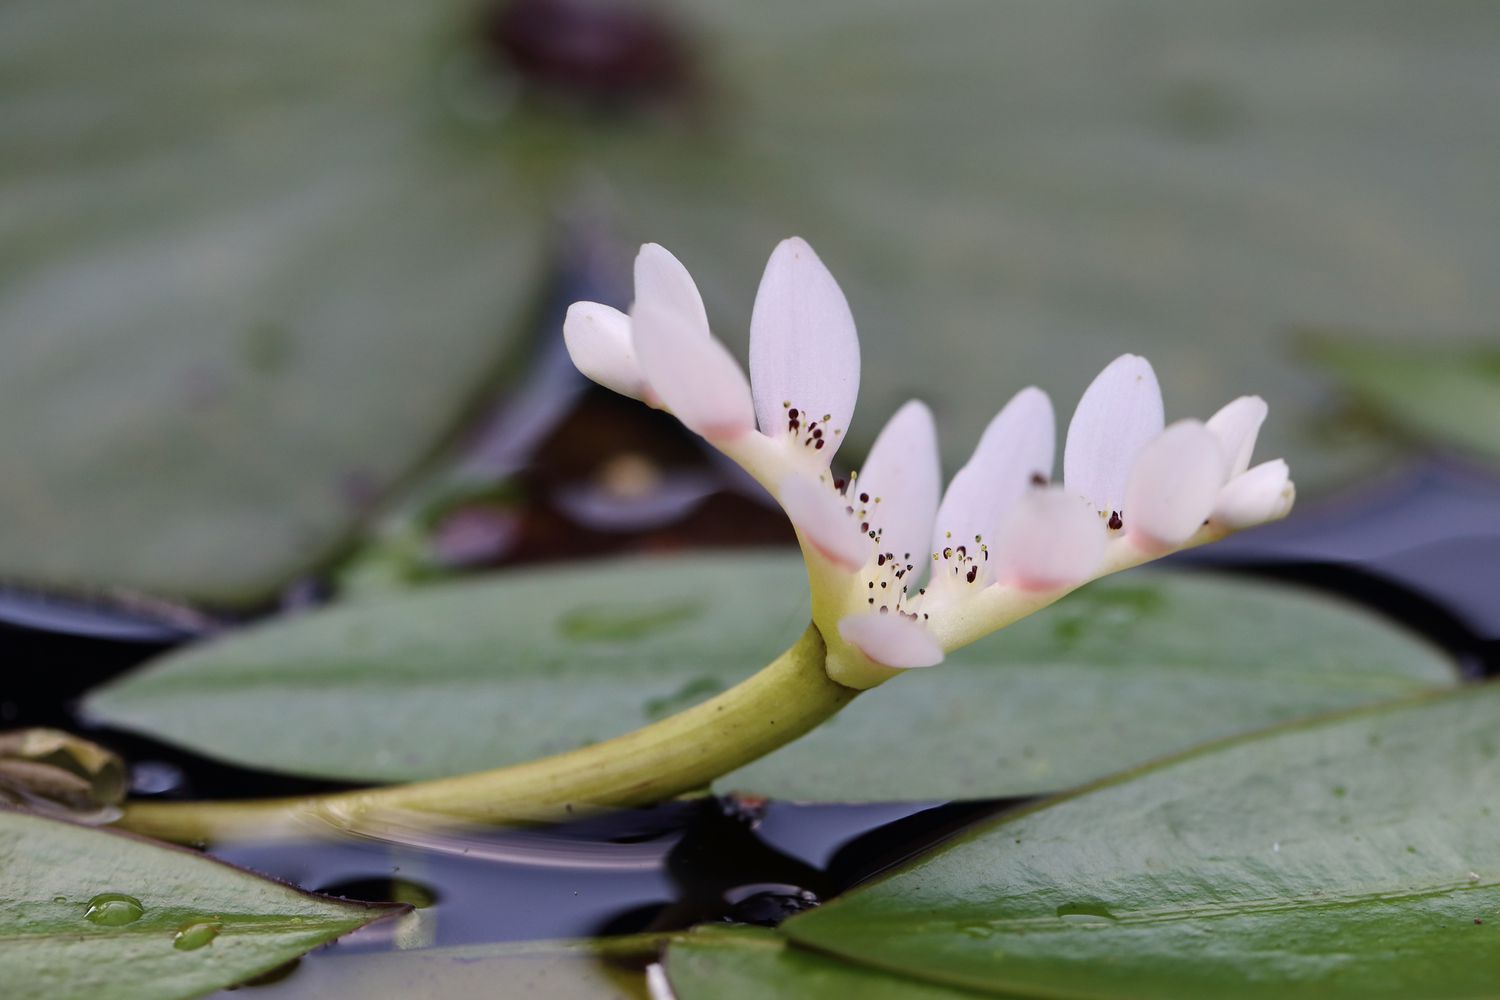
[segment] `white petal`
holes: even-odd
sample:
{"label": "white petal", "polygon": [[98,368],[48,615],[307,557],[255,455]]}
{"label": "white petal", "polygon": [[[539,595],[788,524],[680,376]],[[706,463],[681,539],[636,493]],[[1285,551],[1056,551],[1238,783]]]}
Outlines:
{"label": "white petal", "polygon": [[634,351],[629,318],[617,309],[594,302],[577,302],[568,307],[563,326],[565,345],[576,368],[589,379],[616,392],[638,399],[644,399],[647,393],[647,385]]}
{"label": "white petal", "polygon": [[943,660],[942,649],[929,630],[920,622],[895,612],[889,613],[870,613],[842,618],[838,624],[839,634],[847,642],[856,647],[870,660],[892,668],[913,668],[934,666]]}
{"label": "white petal", "polygon": [[1226,478],[1233,478],[1248,470],[1259,430],[1268,413],[1268,406],[1260,396],[1243,396],[1234,400],[1222,408],[1205,422],[1208,430],[1213,433],[1225,458]]}
{"label": "white petal", "polygon": [[699,335],[677,312],[639,299],[632,317],[633,344],[648,385],[661,401],[686,427],[711,440],[728,440],[753,429],[754,416],[748,383],[738,363],[717,339]]}
{"label": "white petal", "polygon": [[1177,547],[1187,541],[1211,514],[1219,489],[1225,483],[1223,458],[1216,438],[1200,421],[1183,419],[1168,427],[1142,450],[1131,474],[1122,514],[1127,532],[1151,546]]}
{"label": "white petal", "polygon": [[860,352],[854,321],[841,289],[811,247],[799,237],[780,242],[770,257],[757,292],[750,325],[750,369],[757,417],[763,433],[774,435],[787,431],[787,406],[798,409],[803,434],[815,420],[829,445],[819,452],[826,465],[847,432],[854,410],[860,375]]}
{"label": "white petal", "polygon": [[643,302],[676,315],[689,331],[708,337],[710,330],[705,306],[695,283],[686,268],[668,251],[658,244],[649,243],[642,246],[636,258],[634,268],[634,291],[637,308]]}
{"label": "white petal", "polygon": [[1064,482],[1069,491],[1088,499],[1099,512],[1122,511],[1129,475],[1142,448],[1162,431],[1164,419],[1162,399],[1155,373],[1145,358],[1127,354],[1116,359],[1095,378],[1083,395],[1072,418],[1067,434],[1064,458]]}
{"label": "white petal", "polygon": [[1295,488],[1289,477],[1289,469],[1285,461],[1278,459],[1263,463],[1231,480],[1220,489],[1211,518],[1213,522],[1234,529],[1240,529],[1280,518],[1290,511],[1295,495]]}
{"label": "white petal", "polygon": [[996,555],[1000,575],[1017,586],[1034,590],[1048,590],[1073,586],[1092,578],[1100,565],[1105,549],[1107,534],[1103,519],[1089,502],[1061,488],[1031,490],[1017,502],[1007,516],[999,534]]}
{"label": "white petal", "polygon": [[940,480],[936,430],[931,412],[926,405],[913,399],[902,406],[880,432],[856,481],[849,487],[849,501],[873,529],[880,531],[879,551],[891,553],[902,559],[915,558],[921,567],[929,551],[925,549],[938,505]]}
{"label": "white petal", "polygon": [[956,473],[945,494],[935,520],[931,551],[938,552],[951,545],[963,545],[972,550],[977,542],[992,543],[1008,511],[1039,479],[1050,482],[1055,452],[1055,418],[1049,397],[1041,390],[1030,386],[1014,396],[987,426],[969,462]]}
{"label": "white petal", "polygon": [[810,545],[834,564],[851,572],[860,569],[874,552],[873,542],[859,530],[858,524],[847,511],[847,503],[827,484],[808,476],[794,475],[783,480],[777,492],[780,504],[788,517]]}

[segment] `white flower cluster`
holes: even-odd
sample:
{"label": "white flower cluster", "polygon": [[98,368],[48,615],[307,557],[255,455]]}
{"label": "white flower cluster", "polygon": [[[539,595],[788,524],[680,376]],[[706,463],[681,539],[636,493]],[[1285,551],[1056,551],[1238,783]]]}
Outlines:
{"label": "white flower cluster", "polygon": [[854,687],[870,686],[897,669],[935,665],[948,652],[1027,615],[1090,580],[1288,513],[1295,494],[1286,463],[1277,459],[1250,468],[1251,453],[1268,407],[1258,396],[1236,398],[1206,421],[1183,419],[1166,426],[1158,380],[1146,359],[1125,354],[1108,365],[1082,395],[1067,430],[1061,483],[1054,482],[1055,418],[1050,398],[1037,387],[1022,389],[990,422],[971,457],[942,491],[936,432],[929,408],[913,399],[886,422],[859,473],[837,479],[829,469],[854,412],[860,376],[860,349],[851,311],[837,283],[807,243],[793,237],[776,246],[761,280],[750,323],[750,377],[710,331],[706,310],[690,274],[672,254],[654,243],[643,246],[635,262],[635,302],[629,314],[590,301],[573,304],[563,326],[568,349],[578,369],[600,384],[668,411],[745,469],[777,498],[797,530],[812,584],[813,616],[829,647],[830,674]]}

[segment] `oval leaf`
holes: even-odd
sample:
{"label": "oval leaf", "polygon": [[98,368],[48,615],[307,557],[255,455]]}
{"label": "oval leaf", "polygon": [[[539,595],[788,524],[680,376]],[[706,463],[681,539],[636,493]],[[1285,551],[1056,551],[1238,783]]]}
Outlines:
{"label": "oval leaf", "polygon": [[[642,969],[656,958],[662,940],[646,935],[636,937],[490,944],[437,948],[414,948],[397,952],[318,956],[304,963],[288,978],[254,991],[254,1000],[301,1000],[356,997],[362,1000],[408,1000],[413,997],[445,1000],[649,1000]],[[429,914],[417,910],[417,921]],[[418,921],[414,937],[421,935]]]}
{"label": "oval leaf", "polygon": [[1221,997],[1296,1000],[1391,997],[1468,998],[1491,996],[1500,973],[1500,842],[1494,835],[1500,787],[1500,687],[1490,686],[1229,742],[1110,780],[1075,796],[987,825],[877,882],[782,925],[793,940],[870,965],[989,992],[1067,998]]}
{"label": "oval leaf", "polygon": [[539,268],[540,228],[530,197],[503,151],[464,133],[440,83],[462,54],[439,40],[469,25],[469,4],[250,4],[205,9],[189,0],[148,0],[119,24],[109,3],[87,0],[66,10],[42,0],[1,5],[0,180],[0,424],[0,522],[7,525],[0,575],[60,586],[118,585],[218,602],[254,602],[332,553],[371,506],[450,432],[474,396],[498,375]]}
{"label": "oval leaf", "polygon": [[[85,709],[99,721],[144,732],[235,763],[305,775],[371,781],[411,780],[499,766],[609,738],[703,700],[752,673],[799,636],[807,617],[805,572],[799,559],[779,554],[629,560],[506,573],[490,581],[434,587],[265,624],[168,657],[90,695]],[[1102,582],[917,676],[902,677],[860,698],[829,725],[720,783],[723,788],[785,797],[842,800],[1004,796],[1057,790],[1193,743],[1306,715],[1454,684],[1454,668],[1440,652],[1373,617],[1325,597],[1204,575],[1137,574]],[[871,747],[889,747],[879,767],[869,767]]]}
{"label": "oval leaf", "polygon": [[863,966],[849,964],[801,949],[787,947],[784,939],[769,931],[749,928],[720,932],[707,928],[676,938],[669,947],[665,964],[676,1000],[762,1000],[768,996],[784,1000],[844,1000],[856,996],[864,1000],[972,1000],[983,995],[949,986],[920,982]]}
{"label": "oval leaf", "polygon": [[388,914],[394,909],[315,896],[228,866],[196,853],[117,833],[0,809],[0,980],[14,1000],[53,1000],[60,997],[106,997],[110,1000],[166,1000],[199,996],[269,970],[339,936]]}

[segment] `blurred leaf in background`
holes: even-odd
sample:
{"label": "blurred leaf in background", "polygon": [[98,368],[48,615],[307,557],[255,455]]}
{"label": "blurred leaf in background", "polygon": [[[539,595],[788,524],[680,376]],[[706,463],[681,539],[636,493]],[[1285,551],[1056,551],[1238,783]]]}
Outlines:
{"label": "blurred leaf in background", "polygon": [[369,509],[456,425],[476,391],[492,383],[544,268],[546,213],[578,209],[608,223],[620,247],[648,239],[672,246],[700,279],[722,334],[741,341],[758,272],[776,238],[805,235],[843,281],[865,339],[866,366],[856,450],[909,394],[935,401],[952,464],[1006,396],[1035,381],[1068,408],[1093,371],[1124,350],[1147,353],[1160,369],[1171,415],[1205,415],[1236,394],[1259,391],[1273,402],[1265,452],[1288,456],[1304,489],[1330,484],[1396,453],[1378,433],[1330,425],[1326,380],[1297,361],[1287,330],[1364,328],[1417,344],[1465,344],[1491,332],[1500,308],[1500,203],[1493,196],[1500,155],[1500,7],[1449,0],[1430,3],[1153,0],[1135,4],[1006,2],[685,4],[650,10],[574,0],[525,0],[503,8],[456,2],[216,5],[146,0],[124,18],[101,0],[64,5],[15,0],[0,10],[0,462],[1,575],[51,583],[116,584],[222,602],[255,601],[334,550]]}
{"label": "blurred leaf in background", "polygon": [[1441,447],[1451,448],[1500,464],[1500,343],[1462,349],[1446,350],[1329,337],[1313,340],[1308,353],[1337,377],[1357,401],[1388,428]]}

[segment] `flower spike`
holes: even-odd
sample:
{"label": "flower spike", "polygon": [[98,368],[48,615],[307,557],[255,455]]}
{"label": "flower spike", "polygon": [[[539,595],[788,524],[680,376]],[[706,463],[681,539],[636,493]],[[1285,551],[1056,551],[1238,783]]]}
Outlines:
{"label": "flower spike", "polygon": [[1087,581],[1288,514],[1296,494],[1286,463],[1275,460],[1250,468],[1251,455],[1268,406],[1256,395],[1237,398],[1206,421],[1182,420],[1166,427],[1160,387],[1149,361],[1129,353],[1108,364],[1082,395],[1068,427],[1061,485],[1052,482],[1056,423],[1051,402],[1039,388],[1025,388],[1002,408],[939,500],[940,471],[933,415],[919,400],[903,405],[880,432],[862,470],[837,479],[828,467],[854,412],[860,371],[859,346],[848,304],[831,274],[806,242],[793,238],[778,244],[765,269],[751,318],[750,377],[712,334],[695,284],[677,259],[654,243],[643,247],[636,266],[636,302],[630,317],[592,302],[574,304],[563,326],[568,348],[579,370],[602,384],[669,410],[773,492],[792,522],[807,563],[815,624],[826,645],[826,668],[831,679],[852,689],[875,686],[904,669],[932,666],[949,652],[1046,606]]}

